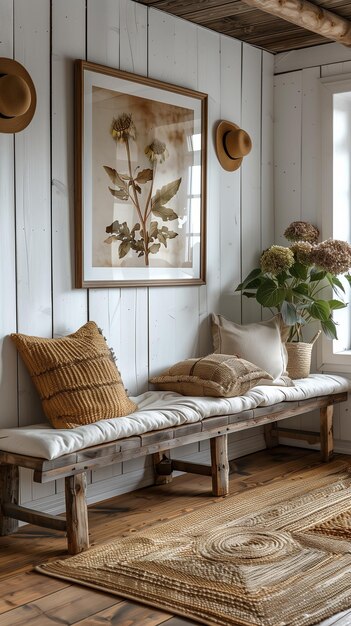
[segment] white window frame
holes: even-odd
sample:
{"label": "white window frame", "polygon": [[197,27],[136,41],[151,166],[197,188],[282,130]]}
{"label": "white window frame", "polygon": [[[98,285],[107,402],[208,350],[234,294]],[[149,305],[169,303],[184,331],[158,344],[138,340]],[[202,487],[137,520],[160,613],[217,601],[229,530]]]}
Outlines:
{"label": "white window frame", "polygon": [[[337,93],[351,92],[351,74],[345,74],[326,77],[320,80],[321,87],[322,119],[322,216],[323,239],[333,237],[333,211],[330,210],[333,205],[333,95]],[[346,350],[342,352],[334,353],[333,348],[334,342],[323,335],[322,340],[318,342],[317,355],[318,369],[322,371],[341,372],[351,372],[351,350]],[[351,294],[347,301],[351,303]]]}

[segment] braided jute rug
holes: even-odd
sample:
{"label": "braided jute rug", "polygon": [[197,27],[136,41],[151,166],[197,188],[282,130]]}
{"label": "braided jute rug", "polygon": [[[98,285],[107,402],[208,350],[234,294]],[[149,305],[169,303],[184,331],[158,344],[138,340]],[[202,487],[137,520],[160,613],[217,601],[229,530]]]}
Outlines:
{"label": "braided jute rug", "polygon": [[99,589],[190,618],[202,624],[229,626],[303,626],[315,624],[334,614],[351,607],[351,469],[343,460],[337,460],[327,465],[293,474],[286,478],[221,500],[174,520],[124,538],[118,538],[74,557],[47,563],[36,569],[42,573]]}

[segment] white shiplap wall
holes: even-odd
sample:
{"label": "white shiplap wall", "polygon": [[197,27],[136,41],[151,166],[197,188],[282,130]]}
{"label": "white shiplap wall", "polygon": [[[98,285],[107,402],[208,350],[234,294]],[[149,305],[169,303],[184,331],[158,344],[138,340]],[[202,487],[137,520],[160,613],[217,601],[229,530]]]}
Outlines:
{"label": "white shiplap wall", "polygon": [[[148,378],[178,360],[210,352],[209,313],[218,311],[239,322],[261,319],[258,308],[234,294],[234,287],[258,259],[261,249],[273,242],[273,57],[247,45],[128,0],[0,0],[0,55],[15,58],[27,67],[36,85],[38,106],[34,119],[26,130],[14,137],[0,134],[0,427],[8,427],[35,423],[42,419],[41,408],[30,380],[7,335],[15,331],[49,337],[64,335],[77,329],[89,319],[96,320],[116,354],[124,382],[132,395],[147,390]],[[199,287],[130,288],[81,290],[74,289],[73,172],[73,61],[77,57],[206,92],[209,96],[207,285]],[[90,502],[153,482],[149,460],[142,459],[95,471],[90,476],[89,495]],[[225,172],[219,165],[213,147],[214,124],[221,119],[228,119],[242,125],[253,137],[253,150],[236,173]],[[61,510],[63,501],[62,481],[46,486],[32,484],[30,472],[23,472],[21,483],[22,501],[53,512]],[[261,430],[255,429],[232,438],[229,449],[232,459],[264,446]],[[177,453],[202,460],[208,459],[208,446],[195,444]]]}
{"label": "white shiplap wall", "polygon": [[[275,239],[277,243],[285,241],[282,234],[289,223],[294,220],[304,220],[312,222],[322,231],[322,140],[320,78],[351,72],[351,50],[339,44],[328,44],[322,46],[280,54],[275,56],[274,103],[274,159]],[[336,451],[351,453],[351,424],[349,418],[351,406],[350,402],[335,407],[334,433]],[[319,430],[318,415],[296,417],[289,421],[292,426],[304,429]],[[303,441],[302,446],[308,445]],[[314,354],[314,366],[316,361]]]}

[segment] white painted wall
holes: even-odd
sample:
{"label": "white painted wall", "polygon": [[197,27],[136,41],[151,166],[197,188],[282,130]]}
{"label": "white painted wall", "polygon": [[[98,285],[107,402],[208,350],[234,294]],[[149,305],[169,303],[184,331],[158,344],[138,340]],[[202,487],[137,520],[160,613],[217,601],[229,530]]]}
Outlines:
{"label": "white painted wall", "polygon": [[[328,44],[306,49],[275,55],[274,104],[274,169],[275,239],[276,243],[286,242],[282,235],[287,225],[294,220],[307,220],[318,226],[323,236],[322,211],[322,106],[319,79],[333,75],[351,73],[351,50],[339,44]],[[334,434],[335,438],[335,450],[351,454],[351,424],[349,418],[351,402],[335,406]],[[293,427],[311,430],[319,430],[318,414],[293,418],[288,423]],[[305,448],[307,443],[301,443]]]}
{"label": "white painted wall", "polygon": [[[31,382],[7,335],[15,331],[44,336],[59,336],[73,331],[90,319],[96,320],[115,351],[124,382],[133,395],[147,390],[148,378],[178,360],[211,352],[209,315],[212,311],[221,312],[233,320],[246,322],[260,318],[260,310],[234,293],[234,287],[258,259],[261,249],[273,241],[273,57],[250,46],[127,0],[0,0],[0,55],[15,58],[27,67],[36,85],[38,105],[34,119],[26,130],[15,136],[0,135],[0,423],[4,427],[30,424],[42,420],[41,408]],[[74,241],[73,222],[73,61],[77,57],[206,92],[209,96],[207,285],[199,287],[131,288],[79,290],[73,288]],[[120,493],[153,482],[148,460],[142,459],[92,472],[89,488],[90,501]],[[238,172],[227,173],[219,165],[213,147],[214,124],[221,119],[228,119],[242,125],[253,137],[253,149]],[[62,481],[44,486],[32,484],[30,472],[21,472],[22,502],[54,512],[63,508]],[[233,437],[230,444],[231,457],[241,456],[264,446],[262,433],[258,428]],[[199,460],[208,458],[208,446],[195,444],[178,453]]]}

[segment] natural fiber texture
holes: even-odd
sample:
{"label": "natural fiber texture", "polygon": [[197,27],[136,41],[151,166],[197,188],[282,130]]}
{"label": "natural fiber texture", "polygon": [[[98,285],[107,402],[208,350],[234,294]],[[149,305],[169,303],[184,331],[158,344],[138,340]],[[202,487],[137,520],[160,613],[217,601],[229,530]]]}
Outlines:
{"label": "natural fiber texture", "polygon": [[286,347],[288,355],[288,374],[293,379],[298,379],[307,377],[310,373],[311,361],[311,357],[313,345],[309,343],[299,342],[294,343],[292,342],[287,342]]}
{"label": "natural fiber texture", "polygon": [[242,395],[258,384],[267,384],[274,379],[269,374],[257,366],[234,355],[211,354],[205,357],[190,359],[177,363],[161,375],[150,379],[157,389],[174,391],[187,396],[199,396],[232,397]]}
{"label": "natural fiber texture", "polygon": [[105,419],[124,416],[134,412],[137,407],[127,396],[118,370],[108,347],[95,322],[88,322],[76,332],[65,337],[49,339],[19,334],[10,335],[19,351],[41,398],[43,409],[48,419],[55,428],[71,428]]}
{"label": "natural fiber texture", "polygon": [[40,566],[39,571],[137,600],[168,611],[186,616],[208,625],[234,626],[310,626],[350,606],[351,560],[350,548],[351,530],[351,475],[348,465],[340,460],[327,465],[291,475],[286,479],[233,496],[166,523],[92,549],[77,556]]}

